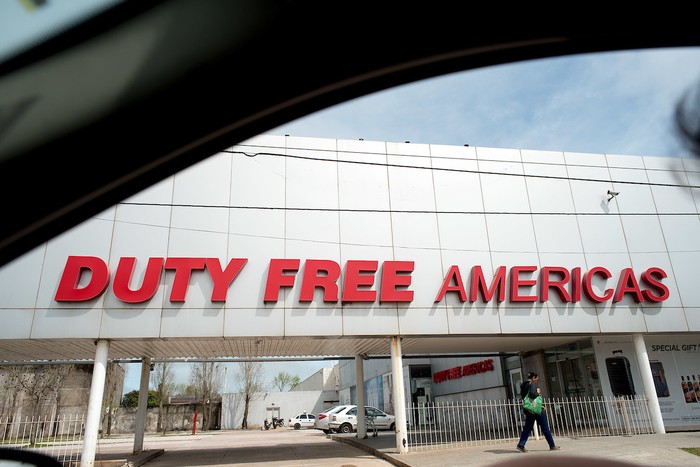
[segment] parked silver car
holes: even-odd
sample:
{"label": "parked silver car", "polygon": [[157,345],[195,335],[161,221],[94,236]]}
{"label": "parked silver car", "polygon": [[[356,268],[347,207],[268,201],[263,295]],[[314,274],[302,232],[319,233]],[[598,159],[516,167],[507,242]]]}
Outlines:
{"label": "parked silver car", "polygon": [[[339,410],[330,415],[329,429],[343,433],[350,433],[356,431],[357,425],[357,405],[345,405]],[[377,429],[386,429],[393,430],[395,427],[395,416],[386,413],[376,408],[369,406],[365,406],[365,413],[366,419],[371,419]]]}

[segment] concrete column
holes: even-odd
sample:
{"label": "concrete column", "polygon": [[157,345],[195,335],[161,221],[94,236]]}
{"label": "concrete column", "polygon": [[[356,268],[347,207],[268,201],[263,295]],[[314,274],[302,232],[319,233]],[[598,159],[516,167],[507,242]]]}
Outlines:
{"label": "concrete column", "polygon": [[355,355],[356,379],[356,394],[358,411],[357,420],[357,435],[358,439],[363,439],[367,438],[366,419],[364,408],[366,404],[365,395],[364,382],[363,359],[361,355]]}
{"label": "concrete column", "polygon": [[145,432],[147,410],[147,406],[149,383],[151,358],[142,358],[141,373],[138,405],[135,424],[135,432],[133,449],[133,453],[137,454],[143,451],[143,444]]}
{"label": "concrete column", "polygon": [[93,371],[85,430],[81,460],[81,467],[91,467],[95,465],[95,455],[100,422],[104,389],[106,377],[106,370],[109,346],[109,341],[105,340],[98,340],[96,343],[96,353],[94,362]]}
{"label": "concrete column", "polygon": [[395,415],[395,428],[397,449],[397,453],[404,454],[408,452],[407,442],[407,429],[406,408],[401,346],[401,338],[397,336],[393,336],[390,341],[391,349],[392,378],[393,386],[393,403]]}
{"label": "concrete column", "polygon": [[634,334],[633,337],[638,364],[642,378],[643,387],[648,400],[649,410],[653,427],[657,434],[666,434],[658,399],[648,356],[643,336],[640,334]]}

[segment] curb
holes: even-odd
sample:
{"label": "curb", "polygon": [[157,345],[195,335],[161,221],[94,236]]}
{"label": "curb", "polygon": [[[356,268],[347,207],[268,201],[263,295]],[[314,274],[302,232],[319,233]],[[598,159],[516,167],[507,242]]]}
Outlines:
{"label": "curb", "polygon": [[389,454],[360,442],[352,438],[329,435],[329,437],[335,441],[342,442],[365,451],[396,466],[401,467],[411,467],[411,465],[404,462],[394,457]]}

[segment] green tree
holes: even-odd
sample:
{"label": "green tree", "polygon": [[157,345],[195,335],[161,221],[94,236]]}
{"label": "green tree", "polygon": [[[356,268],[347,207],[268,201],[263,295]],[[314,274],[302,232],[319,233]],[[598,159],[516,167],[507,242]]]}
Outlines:
{"label": "green tree", "polygon": [[[125,407],[138,407],[139,390],[134,390],[125,394],[122,398],[121,405]],[[159,405],[158,391],[154,390],[149,390],[148,393],[147,406],[151,407]]]}
{"label": "green tree", "polygon": [[295,375],[293,376],[286,372],[281,372],[273,378],[272,382],[272,386],[282,393],[288,386],[290,390],[297,386],[300,382],[299,377]]}

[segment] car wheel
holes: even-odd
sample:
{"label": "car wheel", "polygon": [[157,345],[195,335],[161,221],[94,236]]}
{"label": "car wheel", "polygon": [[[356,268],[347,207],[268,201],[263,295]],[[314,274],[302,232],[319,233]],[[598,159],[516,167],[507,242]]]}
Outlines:
{"label": "car wheel", "polygon": [[347,434],[347,433],[351,433],[353,430],[351,425],[346,423],[346,424],[341,425],[339,429],[339,432]]}
{"label": "car wheel", "polygon": [[389,426],[389,430],[394,431],[395,431],[395,423],[391,423],[390,428]]}
{"label": "car wheel", "polygon": [[295,431],[296,430],[299,430],[301,427],[302,426],[298,423],[297,422],[294,426]]}

